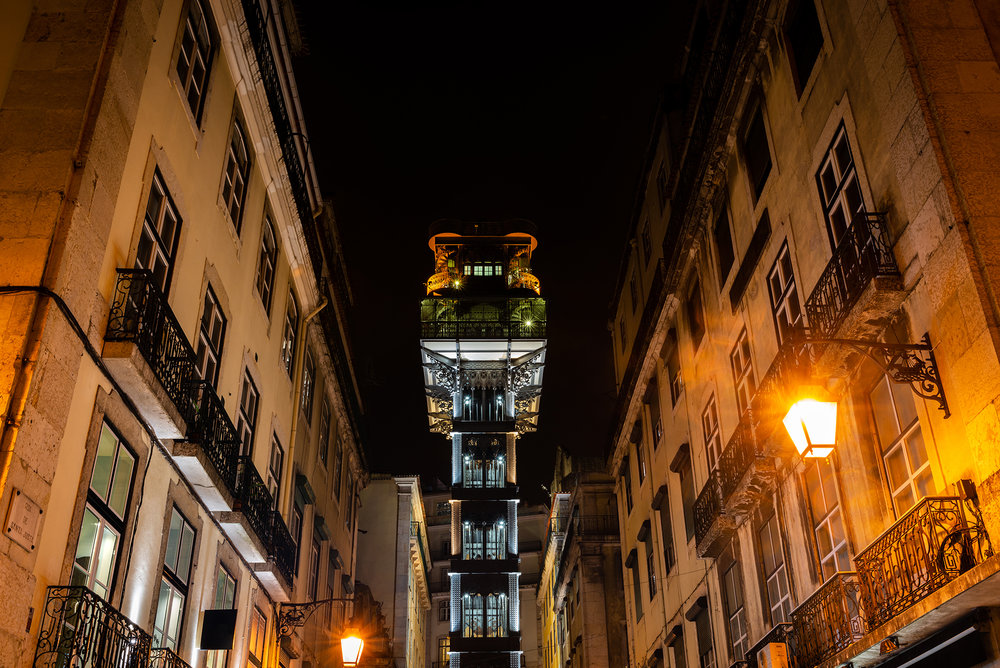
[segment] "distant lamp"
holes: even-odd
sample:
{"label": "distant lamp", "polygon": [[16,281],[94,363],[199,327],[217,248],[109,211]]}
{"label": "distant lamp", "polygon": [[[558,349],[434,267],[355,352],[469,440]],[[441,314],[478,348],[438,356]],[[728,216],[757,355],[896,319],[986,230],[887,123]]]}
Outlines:
{"label": "distant lamp", "polygon": [[834,451],[836,440],[837,402],[831,399],[828,393],[821,388],[808,388],[803,397],[793,404],[783,420],[786,429],[800,455],[805,458],[826,458]]}
{"label": "distant lamp", "polygon": [[455,280],[453,283],[453,284],[455,288],[459,288],[461,284],[459,280]]}
{"label": "distant lamp", "polygon": [[360,661],[364,645],[364,641],[360,636],[357,631],[352,629],[347,631],[345,636],[341,640],[342,658],[344,667],[356,667]]}
{"label": "distant lamp", "polygon": [[527,328],[531,328],[533,325],[533,321],[529,319],[530,320],[525,321],[525,324]]}

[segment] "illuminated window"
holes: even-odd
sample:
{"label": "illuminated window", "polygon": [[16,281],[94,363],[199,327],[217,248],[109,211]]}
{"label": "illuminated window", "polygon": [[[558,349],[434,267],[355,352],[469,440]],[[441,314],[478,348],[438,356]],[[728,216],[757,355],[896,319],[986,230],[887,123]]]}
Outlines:
{"label": "illuminated window", "polygon": [[822,578],[826,580],[838,571],[849,571],[851,567],[847,535],[841,510],[834,470],[830,459],[812,461],[804,473],[805,485],[809,501],[815,544],[822,574]]}
{"label": "illuminated window", "polygon": [[925,443],[909,385],[894,383],[884,374],[870,392],[870,402],[888,484],[897,516],[903,514],[919,500],[935,492],[933,479]]}
{"label": "illuminated window", "polygon": [[769,292],[776,331],[779,344],[787,340],[794,330],[804,325],[802,312],[798,297],[789,249],[786,241],[779,251],[778,256],[768,276]]}
{"label": "illuminated window", "polygon": [[195,531],[177,509],[173,508],[167,535],[167,543],[153,627],[153,646],[177,650],[180,630],[182,626],[195,540]]}
{"label": "illuminated window", "polygon": [[[220,563],[217,571],[216,586],[213,609],[235,609],[235,603],[236,581]],[[229,654],[227,650],[213,650],[207,652],[206,668],[226,668]]]}
{"label": "illuminated window", "polygon": [[176,68],[182,91],[193,115],[200,121],[214,48],[214,34],[200,0],[190,0],[187,13],[181,28],[182,33]]}
{"label": "illuminated window", "polygon": [[763,592],[765,610],[770,610],[770,620],[772,625],[791,621],[790,614],[792,608],[789,583],[777,514],[773,509],[770,514],[757,531],[758,543],[760,554],[760,566],[765,584]]}
{"label": "illuminated window", "polygon": [[267,623],[266,618],[262,611],[258,608],[254,607],[250,620],[250,627],[248,636],[249,656],[250,661],[255,667],[260,667],[264,657],[264,650],[266,638],[266,631]]}
{"label": "illuminated window", "polygon": [[755,392],[755,383],[749,342],[746,327],[741,332],[731,353],[730,357],[738,408],[741,415],[746,411]]}
{"label": "illuminated window", "polygon": [[135,265],[136,269],[147,269],[152,273],[153,281],[163,294],[167,295],[177,248],[181,221],[158,169],[153,176],[144,216],[142,230],[136,254]]}

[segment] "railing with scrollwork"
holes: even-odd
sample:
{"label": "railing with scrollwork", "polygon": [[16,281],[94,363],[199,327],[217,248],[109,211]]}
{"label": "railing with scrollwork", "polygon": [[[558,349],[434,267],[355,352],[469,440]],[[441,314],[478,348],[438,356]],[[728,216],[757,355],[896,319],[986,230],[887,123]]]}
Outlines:
{"label": "railing with scrollwork", "polygon": [[874,278],[884,276],[900,276],[889,238],[886,214],[860,211],[856,215],[837,247],[806,302],[805,309],[810,325],[818,336],[833,336],[848,315],[862,293]]}
{"label": "railing with scrollwork", "polygon": [[237,476],[234,496],[237,504],[237,510],[243,513],[250,525],[263,542],[267,542],[270,530],[271,515],[274,504],[272,496],[251,458],[246,456],[237,458]]}
{"label": "railing with scrollwork", "polygon": [[213,386],[208,381],[198,381],[190,384],[189,407],[187,411],[190,427],[187,439],[198,443],[226,485],[230,493],[236,494],[237,480],[239,469],[240,438]]}
{"label": "railing with scrollwork", "polygon": [[719,458],[718,467],[719,482],[723,499],[728,499],[737,488],[740,482],[757,457],[762,455],[762,450],[758,445],[749,415],[741,420]]}
{"label": "railing with scrollwork", "polygon": [[709,533],[713,524],[722,513],[724,508],[724,501],[722,493],[722,488],[717,468],[710,475],[705,485],[696,499],[693,510],[695,525],[696,540],[700,543]]}
{"label": "railing with scrollwork", "polygon": [[760,651],[770,644],[775,643],[781,643],[785,645],[788,659],[788,668],[803,668],[797,658],[797,642],[793,624],[789,622],[780,622],[775,625],[745,653],[745,663],[748,668],[760,668],[757,658]]}
{"label": "railing with scrollwork", "polygon": [[797,644],[797,657],[802,668],[811,668],[831,657],[861,638],[866,632],[864,617],[860,604],[860,593],[858,575],[855,571],[836,573],[814,593],[792,612],[792,616]]}
{"label": "railing with scrollwork", "polygon": [[421,304],[421,336],[426,339],[441,338],[544,338],[546,334],[546,311],[544,298],[515,298],[496,300],[478,299],[474,297],[464,298],[427,298]]}
{"label": "railing with scrollwork", "polygon": [[33,663],[33,668],[75,668],[82,665],[91,668],[144,668],[149,664],[151,637],[144,630],[127,618],[92,591],[85,587],[49,586]]}
{"label": "railing with scrollwork", "polygon": [[873,630],[896,615],[993,555],[990,539],[977,508],[958,497],[925,497],[854,559],[860,584],[861,600],[869,630]]}
{"label": "railing with scrollwork", "polygon": [[151,651],[150,660],[150,668],[191,668],[189,664],[184,661],[168,648],[156,648]]}
{"label": "railing with scrollwork", "polygon": [[183,412],[188,396],[187,383],[196,376],[195,353],[150,271],[133,269],[117,269],[118,276],[110,311],[105,339],[109,341],[127,341],[135,344],[155,376],[178,409]]}
{"label": "railing with scrollwork", "polygon": [[278,569],[290,584],[293,580],[295,572],[296,545],[280,513],[272,511],[269,525],[268,540],[269,555]]}

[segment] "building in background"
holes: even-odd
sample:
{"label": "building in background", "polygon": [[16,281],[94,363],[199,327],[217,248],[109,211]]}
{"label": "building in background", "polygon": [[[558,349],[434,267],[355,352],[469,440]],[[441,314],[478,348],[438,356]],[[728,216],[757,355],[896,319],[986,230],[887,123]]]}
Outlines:
{"label": "building in background", "polygon": [[[279,628],[280,605],[351,595],[354,582],[357,496],[368,480],[358,433],[361,413],[346,334],[350,295],[331,208],[318,190],[289,62],[297,32],[289,5],[279,1],[132,0],[88,3],[9,2],[0,7],[0,309],[0,409],[4,413],[0,467],[0,504],[6,525],[0,540],[0,581],[7,582],[0,625],[0,666],[157,665],[293,667],[336,663],[336,638],[352,613],[348,605],[329,605],[302,625]],[[200,650],[204,613],[212,609],[235,610],[235,635],[229,650]]]}
{"label": "building in background", "polygon": [[375,599],[382,602],[382,610],[390,624],[393,663],[399,668],[424,668],[431,603],[429,575],[431,571],[431,553],[419,477],[374,474],[362,494],[359,524],[364,536],[359,540],[357,577],[368,584]]}
{"label": "building in background", "polygon": [[546,668],[598,668],[624,665],[627,654],[621,553],[614,479],[607,474],[603,461],[598,458],[574,457],[558,447],[551,491],[553,502],[547,529],[547,537],[537,599],[540,654],[539,666]]}
{"label": "building in background", "polygon": [[532,223],[516,220],[499,223],[463,223],[444,220],[432,224],[429,245],[434,254],[435,272],[427,283],[427,297],[421,304],[421,348],[430,427],[450,439],[452,456],[451,487],[450,646],[449,655],[451,668],[478,666],[517,668],[521,663],[521,645],[516,458],[516,436],[533,429],[538,417],[546,339],[545,303],[539,294],[539,280],[531,273],[530,258],[537,244]]}
{"label": "building in background", "polygon": [[[1000,18],[993,3],[967,0],[931,4],[917,1],[752,0],[726,3],[698,2],[676,12],[678,69],[657,118],[611,313],[619,403],[610,466],[615,475],[623,551],[630,666],[772,665],[783,648],[799,668],[890,662],[892,666],[997,663],[999,581],[990,538],[1000,537],[995,440],[1000,372],[993,239],[997,234],[996,163],[982,157],[995,152]],[[781,421],[810,385],[838,401],[835,447],[828,457],[802,458]]]}

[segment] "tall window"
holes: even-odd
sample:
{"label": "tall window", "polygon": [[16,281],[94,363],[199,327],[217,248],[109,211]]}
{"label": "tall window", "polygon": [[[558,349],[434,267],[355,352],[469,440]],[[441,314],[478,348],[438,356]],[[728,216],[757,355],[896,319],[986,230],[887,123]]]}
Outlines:
{"label": "tall window", "polygon": [[245,197],[250,165],[250,159],[244,131],[237,119],[233,126],[230,142],[227,152],[225,172],[223,180],[222,197],[231,221],[238,232],[240,228],[242,211]]}
{"label": "tall window", "polygon": [[706,607],[702,607],[695,618],[695,625],[697,640],[699,663],[700,668],[717,668],[712,635],[710,615],[709,611]]}
{"label": "tall window", "polygon": [[346,484],[346,495],[345,524],[350,529],[354,520],[355,501],[355,482],[349,470],[346,474],[347,481]]}
{"label": "tall window", "polygon": [[280,486],[283,470],[283,449],[275,432],[272,436],[269,461],[267,486],[272,498],[273,508],[277,508]]}
{"label": "tall window", "polygon": [[648,218],[644,220],[640,235],[643,263],[648,265],[652,252],[652,246],[650,226]]}
{"label": "tall window", "polygon": [[667,361],[667,369],[669,380],[672,406],[676,407],[682,393],[683,389],[680,370],[678,346],[675,344],[668,356]]}
{"label": "tall window", "polygon": [[175,652],[182,625],[195,540],[195,532],[193,528],[175,507],[172,511],[168,531],[162,578],[160,584],[157,606],[153,627],[153,647],[167,647]]}
{"label": "tall window", "polygon": [[641,569],[638,562],[637,551],[634,547],[630,552],[625,563],[626,567],[630,569],[632,577],[633,593],[633,597],[636,621],[641,620],[644,615],[641,588]]}
{"label": "tall window", "polygon": [[505,523],[503,519],[493,522],[483,523],[463,522],[462,531],[462,558],[473,560],[485,559],[490,560],[507,559],[507,536]]}
{"label": "tall window", "polygon": [[450,601],[446,598],[439,601],[438,608],[438,621],[449,621],[450,617]]}
{"label": "tall window", "polygon": [[319,570],[320,556],[321,552],[320,545],[314,538],[311,545],[308,583],[307,590],[309,596],[311,600],[316,600],[318,590]]}
{"label": "tall window", "polygon": [[797,92],[801,93],[806,84],[820,53],[824,40],[814,0],[793,0],[789,4],[786,13],[784,32],[790,63]]}
{"label": "tall window", "polygon": [[181,220],[157,168],[154,173],[144,216],[142,230],[137,250],[135,265],[136,269],[147,269],[152,273],[154,282],[163,294],[167,294],[177,249]]}
{"label": "tall window", "polygon": [[646,464],[643,450],[642,427],[640,421],[636,421],[633,431],[633,439],[636,455],[639,488],[641,488],[646,476]]}
{"label": "tall window", "polygon": [[933,479],[922,431],[918,421],[913,399],[908,385],[894,383],[884,374],[870,392],[870,401],[888,484],[897,516],[903,514],[916,502],[935,491]]}
{"label": "tall window", "polygon": [[652,446],[655,451],[662,439],[663,431],[657,377],[655,372],[650,381],[644,396],[644,405],[648,412],[650,422],[653,441]]}
{"label": "tall window", "polygon": [[249,373],[249,369],[245,369],[241,387],[237,427],[241,444],[241,456],[251,456],[259,402],[259,393]]}
{"label": "tall window", "polygon": [[758,103],[752,110],[742,136],[742,151],[753,196],[755,203],[762,193],[772,167],[772,162],[762,109]]}
{"label": "tall window", "polygon": [[214,386],[217,384],[219,367],[221,358],[226,325],[226,320],[219,305],[218,301],[210,286],[206,290],[202,317],[200,324],[196,359],[197,367],[200,377]]}
{"label": "tall window", "polygon": [[319,461],[326,468],[329,452],[330,430],[332,410],[328,399],[324,398],[321,407],[319,432],[317,445]]}
{"label": "tall window", "polygon": [[[443,668],[449,666],[450,656],[450,636],[443,636],[438,639],[438,661]],[[447,617],[442,620],[447,622]]]}
{"label": "tall window", "polygon": [[265,214],[263,221],[262,239],[255,281],[256,290],[266,311],[270,314],[274,278],[277,264],[277,242],[270,214]]}
{"label": "tall window", "polygon": [[699,281],[696,279],[692,286],[687,303],[687,309],[688,323],[694,348],[697,350],[704,336],[706,330],[700,285]]}
{"label": "tall window", "polygon": [[343,450],[343,444],[339,432],[335,435],[334,444],[334,452],[333,467],[331,481],[333,489],[334,497],[339,501],[341,494],[341,481],[344,455]]}
{"label": "tall window", "polygon": [[71,585],[87,587],[106,600],[112,588],[120,541],[124,532],[136,458],[108,424],[104,422],[98,444],[98,449],[87,497],[71,578]]}
{"label": "tall window", "polygon": [[728,621],[729,635],[734,661],[742,661],[749,647],[746,614],[743,597],[742,579],[739,572],[739,560],[729,554],[729,563],[722,575],[724,599]]}
{"label": "tall window", "polygon": [[627,334],[626,325],[624,317],[622,317],[619,322],[619,332],[620,348],[623,355],[626,348],[627,338]]}
{"label": "tall window", "polygon": [[627,511],[626,516],[630,515],[633,507],[632,482],[629,457],[625,457],[622,463],[623,479],[622,477]]}
{"label": "tall window", "polygon": [[665,208],[669,193],[668,192],[667,175],[665,165],[661,162],[657,171],[656,182],[659,206],[661,211]]}
{"label": "tall window", "polygon": [[638,289],[637,284],[637,280],[635,274],[633,273],[630,279],[630,295],[632,312],[635,313],[638,307],[639,303]]}
{"label": "tall window", "polygon": [[289,291],[283,331],[281,353],[281,361],[289,377],[292,377],[299,313],[298,305],[293,292]]}
{"label": "tall window", "polygon": [[[235,609],[236,581],[220,563],[218,568],[213,609]],[[228,661],[228,650],[212,650],[207,652],[206,668],[226,668]]]}
{"label": "tall window", "polygon": [[803,326],[803,319],[795,282],[790,253],[786,242],[779,251],[778,256],[768,276],[769,292],[777,336],[779,344],[787,340],[793,330]]}
{"label": "tall window", "polygon": [[486,637],[496,638],[507,637],[508,633],[508,606],[507,595],[503,593],[492,593],[485,596],[486,612]]}
{"label": "tall window", "polygon": [[291,510],[288,529],[291,537],[296,546],[296,572],[298,562],[299,548],[301,544],[302,534],[303,509],[299,503],[299,499],[296,499]]}
{"label": "tall window", "polygon": [[851,570],[849,551],[846,531],[839,501],[833,466],[829,458],[813,461],[806,470],[804,476],[809,502],[815,542],[823,579],[827,579],[838,571]]}
{"label": "tall window", "polygon": [[741,415],[746,411],[755,392],[755,383],[749,342],[746,329],[744,326],[730,355],[731,366],[739,411]]}
{"label": "tall window", "polygon": [[310,350],[306,349],[303,373],[301,396],[301,407],[308,423],[311,423],[312,416],[313,394],[315,383],[316,372],[314,359]]}
{"label": "tall window", "polygon": [[726,207],[722,207],[715,221],[712,232],[719,264],[719,283],[720,289],[725,285],[734,263],[735,258],[728,211]]}
{"label": "tall window", "polygon": [[[818,188],[832,248],[837,248],[857,213],[865,208],[857,176],[855,166],[844,125],[841,125],[836,134],[816,176]],[[800,4],[811,4],[811,0],[807,0]]]}
{"label": "tall window", "polygon": [[491,593],[484,595],[480,593],[465,593],[462,600],[462,637],[508,637],[509,617],[507,595],[503,593]]}
{"label": "tall window", "polygon": [[676,557],[675,550],[672,527],[672,519],[670,513],[669,492],[664,484],[662,498],[660,502],[659,513],[661,529],[661,536],[663,543],[665,570],[665,574],[669,574],[676,561]]}
{"label": "tall window", "polygon": [[655,564],[655,552],[653,546],[653,539],[652,532],[649,532],[645,541],[645,557],[646,573],[648,585],[649,597],[651,601],[657,592],[657,586]]}
{"label": "tall window", "polygon": [[694,506],[696,501],[697,495],[694,484],[693,472],[691,466],[691,462],[688,457],[675,472],[679,474],[685,524],[686,540],[690,541],[693,536],[695,531],[694,512]]}
{"label": "tall window", "polygon": [[791,621],[790,614],[792,609],[788,577],[778,520],[776,512],[772,509],[770,515],[761,525],[757,532],[758,543],[760,551],[760,566],[765,584],[764,591],[764,610],[770,610],[770,620],[772,625]]}
{"label": "tall window", "polygon": [[181,28],[182,32],[180,48],[176,65],[176,71],[180,81],[182,91],[195,118],[200,121],[212,59],[214,37],[200,0],[190,0],[186,17]]}
{"label": "tall window", "polygon": [[266,636],[266,628],[267,624],[265,614],[258,608],[254,607],[250,616],[250,625],[248,637],[249,659],[250,663],[258,668],[262,665]]}
{"label": "tall window", "polygon": [[714,392],[710,397],[706,406],[702,414],[702,426],[709,470],[714,471],[718,464],[718,460],[722,450],[718,411]]}

